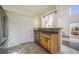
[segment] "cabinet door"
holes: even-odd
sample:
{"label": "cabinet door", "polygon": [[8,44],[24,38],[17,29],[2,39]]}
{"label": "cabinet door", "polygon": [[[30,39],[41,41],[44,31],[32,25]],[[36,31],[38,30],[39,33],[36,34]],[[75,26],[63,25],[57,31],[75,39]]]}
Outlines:
{"label": "cabinet door", "polygon": [[45,36],[44,39],[44,47],[47,51],[48,46],[47,43],[48,41],[46,40],[48,40]]}
{"label": "cabinet door", "polygon": [[42,34],[40,34],[40,43],[43,48],[44,46],[44,36],[43,38]]}
{"label": "cabinet door", "polygon": [[45,49],[46,47],[46,46],[45,43],[46,45],[45,39],[46,38],[42,36],[42,45]]}
{"label": "cabinet door", "polygon": [[40,43],[42,46],[42,37],[40,33]]}
{"label": "cabinet door", "polygon": [[55,53],[59,51],[59,41],[58,38],[59,40],[59,35],[57,34],[53,34],[51,37],[51,53]]}
{"label": "cabinet door", "polygon": [[51,49],[51,39],[49,37],[47,41],[47,45],[48,47],[47,48],[50,53]]}
{"label": "cabinet door", "polygon": [[40,36],[40,42],[43,48],[44,48],[49,51],[51,51],[51,47],[50,44],[51,46],[51,41],[50,37],[46,36],[48,35],[42,34]]}
{"label": "cabinet door", "polygon": [[46,49],[47,44],[46,43],[46,38],[45,37],[41,35],[40,39],[40,43],[42,46],[42,47]]}

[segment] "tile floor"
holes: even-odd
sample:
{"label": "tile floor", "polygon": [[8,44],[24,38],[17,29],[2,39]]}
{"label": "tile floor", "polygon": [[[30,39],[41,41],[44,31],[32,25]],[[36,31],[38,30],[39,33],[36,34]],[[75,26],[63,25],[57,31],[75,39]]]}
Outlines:
{"label": "tile floor", "polygon": [[75,38],[62,38],[62,44],[66,46],[74,49],[78,51],[79,51],[79,39]]}
{"label": "tile floor", "polygon": [[[48,54],[48,52],[47,52],[42,48],[40,46],[33,42],[29,42],[31,43],[26,43],[13,47],[8,49],[8,53],[11,54]],[[60,54],[79,54],[79,51],[76,50],[71,48],[64,45],[62,45],[61,48],[61,52],[57,53]]]}
{"label": "tile floor", "polygon": [[8,49],[8,53],[15,54],[48,54],[45,50],[35,43],[33,42],[29,42],[31,43],[26,43],[13,47]]}
{"label": "tile floor", "polygon": [[62,45],[61,49],[61,53],[64,54],[79,54],[79,51],[76,50],[71,48],[64,45]]}

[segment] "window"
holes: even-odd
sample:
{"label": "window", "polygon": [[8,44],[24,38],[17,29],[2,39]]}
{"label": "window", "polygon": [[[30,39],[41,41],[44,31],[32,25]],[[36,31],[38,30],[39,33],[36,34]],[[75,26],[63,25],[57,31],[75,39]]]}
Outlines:
{"label": "window", "polygon": [[48,16],[46,15],[47,16],[43,16],[41,22],[41,26],[42,28],[46,28],[48,23]]}
{"label": "window", "polygon": [[56,13],[54,12],[52,13],[51,13],[42,17],[41,22],[41,27],[44,28],[52,28],[54,25],[54,23],[53,23],[56,17]]}
{"label": "window", "polygon": [[70,23],[70,35],[79,36],[79,22],[77,21],[78,22],[74,22]]}
{"label": "window", "polygon": [[79,5],[74,5],[76,6],[72,6],[70,9],[70,15],[72,15],[79,14]]}

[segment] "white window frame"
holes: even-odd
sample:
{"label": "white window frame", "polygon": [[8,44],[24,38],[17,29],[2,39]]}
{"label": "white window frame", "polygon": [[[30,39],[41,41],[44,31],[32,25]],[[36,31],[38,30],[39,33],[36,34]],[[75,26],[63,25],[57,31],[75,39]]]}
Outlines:
{"label": "white window frame", "polygon": [[[52,11],[48,13],[41,16],[41,27],[44,28],[51,28],[55,26],[54,22],[52,25],[52,27],[44,27],[42,23],[43,16],[44,17],[48,15],[49,18],[49,14],[54,14],[52,13],[58,14],[56,12],[58,11],[55,10],[53,11]],[[56,15],[55,16],[56,18]],[[54,20],[53,19],[53,21],[54,21]]]}

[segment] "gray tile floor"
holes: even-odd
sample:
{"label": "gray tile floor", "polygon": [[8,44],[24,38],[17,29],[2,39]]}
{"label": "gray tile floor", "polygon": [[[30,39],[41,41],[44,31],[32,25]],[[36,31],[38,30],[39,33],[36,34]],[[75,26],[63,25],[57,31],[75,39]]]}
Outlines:
{"label": "gray tile floor", "polygon": [[62,43],[62,44],[66,46],[74,49],[78,51],[79,51],[79,39],[73,38],[63,38]]}
{"label": "gray tile floor", "polygon": [[31,42],[27,43],[26,43],[13,47],[8,49],[8,53],[13,54],[48,54],[45,50],[35,43]]}
{"label": "gray tile floor", "polygon": [[71,48],[64,45],[62,45],[61,49],[61,53],[64,54],[79,54],[79,51],[76,50]]}
{"label": "gray tile floor", "polygon": [[79,40],[76,38],[71,38],[73,37],[69,38],[65,37],[65,39],[63,36],[62,41],[62,43],[61,52],[65,54],[79,54]]}
{"label": "gray tile floor", "polygon": [[[26,43],[13,47],[8,49],[8,53],[11,54],[48,54],[48,52],[47,52],[42,48],[40,46],[33,42],[28,42],[30,43]],[[73,49],[64,45],[61,45],[61,51],[58,53],[56,54],[79,54],[79,51]]]}

